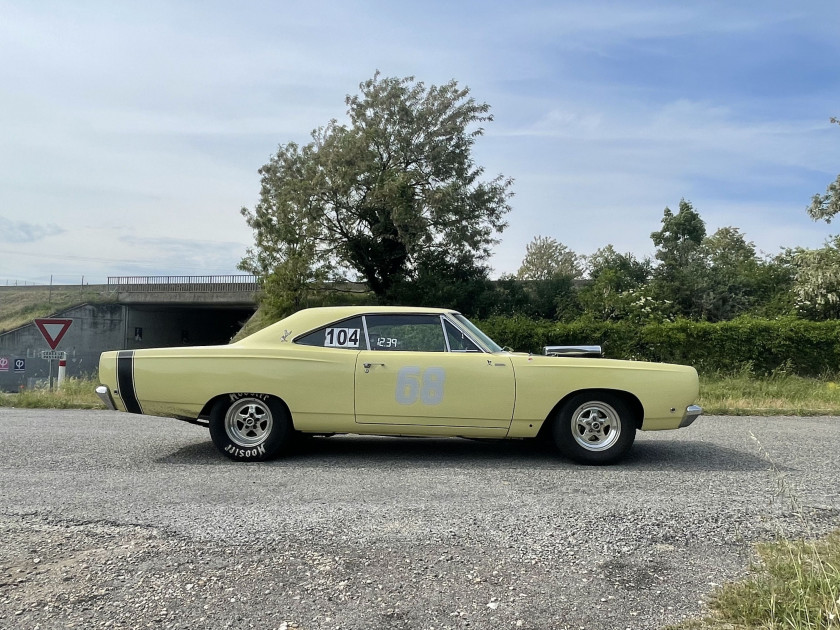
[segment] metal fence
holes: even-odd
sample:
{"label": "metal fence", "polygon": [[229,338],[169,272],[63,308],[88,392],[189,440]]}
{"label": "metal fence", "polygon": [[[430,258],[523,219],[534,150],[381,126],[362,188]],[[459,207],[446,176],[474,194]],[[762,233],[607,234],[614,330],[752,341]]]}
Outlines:
{"label": "metal fence", "polygon": [[127,293],[178,292],[254,292],[260,291],[260,285],[257,277],[252,275],[220,275],[216,276],[126,276],[108,277],[108,288],[110,292]]}

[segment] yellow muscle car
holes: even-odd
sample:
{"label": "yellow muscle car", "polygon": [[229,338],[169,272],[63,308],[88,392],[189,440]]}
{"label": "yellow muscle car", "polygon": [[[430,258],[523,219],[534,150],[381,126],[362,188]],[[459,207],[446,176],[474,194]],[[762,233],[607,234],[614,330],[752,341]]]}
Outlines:
{"label": "yellow muscle car", "polygon": [[172,417],[208,425],[215,446],[231,460],[250,461],[272,459],[293,443],[295,435],[347,433],[400,436],[444,436],[478,438],[545,438],[554,442],[562,454],[584,464],[604,464],[618,460],[632,447],[636,430],[674,429],[690,425],[703,410],[694,404],[698,391],[698,377],[693,367],[587,357],[594,349],[546,348],[548,356],[506,352],[458,312],[446,309],[360,306],[317,308],[300,311],[240,341],[224,346],[147,349],[104,352],[100,357],[98,394],[109,408],[132,413]]}

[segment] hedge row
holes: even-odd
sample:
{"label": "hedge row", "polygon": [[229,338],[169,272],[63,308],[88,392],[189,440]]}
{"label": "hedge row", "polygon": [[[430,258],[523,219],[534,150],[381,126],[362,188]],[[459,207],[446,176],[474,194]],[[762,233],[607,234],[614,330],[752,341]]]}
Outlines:
{"label": "hedge row", "polygon": [[495,317],[475,323],[499,344],[521,351],[541,353],[544,345],[600,344],[606,357],[668,362],[693,365],[701,372],[749,372],[757,374],[769,374],[780,371],[807,376],[836,375],[840,370],[840,321],[808,321],[792,318],[770,320],[746,318],[717,323],[681,320],[659,324],[635,325],[623,322],[611,323],[584,321],[564,323],[515,317]]}

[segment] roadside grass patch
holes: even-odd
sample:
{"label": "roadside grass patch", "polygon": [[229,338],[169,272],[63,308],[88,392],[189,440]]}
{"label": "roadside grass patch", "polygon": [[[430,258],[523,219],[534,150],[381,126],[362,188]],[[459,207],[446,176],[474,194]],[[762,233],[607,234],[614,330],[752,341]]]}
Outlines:
{"label": "roadside grass patch", "polygon": [[742,581],[720,587],[712,594],[709,605],[711,613],[706,619],[689,621],[669,628],[678,630],[840,630],[840,529],[823,538],[813,541],[779,539],[773,542],[762,543],[756,546],[758,559],[750,568],[750,575]]}
{"label": "roadside grass patch", "polygon": [[70,409],[104,409],[104,405],[96,395],[94,389],[100,383],[91,378],[66,378],[59,389],[56,385],[51,392],[48,387],[22,390],[18,393],[10,394],[0,392],[0,407]]}
{"label": "roadside grass patch", "polygon": [[700,394],[698,402],[703,408],[706,415],[790,415],[803,416],[826,415],[840,415],[840,382],[834,380],[803,377],[790,374],[781,373],[765,377],[743,374],[730,375],[720,374],[700,374]]}

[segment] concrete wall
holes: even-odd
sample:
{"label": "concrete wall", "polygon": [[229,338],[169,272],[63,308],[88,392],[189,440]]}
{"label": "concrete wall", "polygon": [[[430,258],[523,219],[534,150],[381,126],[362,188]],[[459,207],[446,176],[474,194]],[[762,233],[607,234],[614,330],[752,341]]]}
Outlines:
{"label": "concrete wall", "polygon": [[[255,309],[247,306],[214,308],[206,306],[195,307],[147,304],[143,305],[106,304],[83,304],[66,310],[52,317],[74,320],[55,350],[67,352],[67,377],[78,377],[97,373],[100,352],[111,350],[183,346],[227,344]],[[0,369],[0,391],[18,391],[21,386],[30,387],[49,381],[50,360],[40,358],[42,350],[49,350],[49,346],[36,325],[32,323],[0,335],[0,366],[9,365],[7,370]],[[23,371],[14,371],[17,359],[23,359],[25,366]],[[53,361],[53,375],[57,374],[57,361]]]}
{"label": "concrete wall", "polygon": [[[125,306],[117,304],[85,304],[64,311],[55,318],[72,319],[72,323],[55,350],[67,351],[67,376],[78,376],[95,372],[98,367],[98,355],[106,348],[120,348],[124,337]],[[31,387],[40,381],[48,380],[50,360],[40,358],[41,352],[50,348],[37,326],[32,323],[0,335],[0,359],[5,358],[10,362],[9,371],[0,371],[0,388],[4,391],[16,391],[22,386]],[[15,359],[24,359],[26,369],[21,372],[14,371]],[[57,360],[53,365],[53,375],[57,373]]]}

